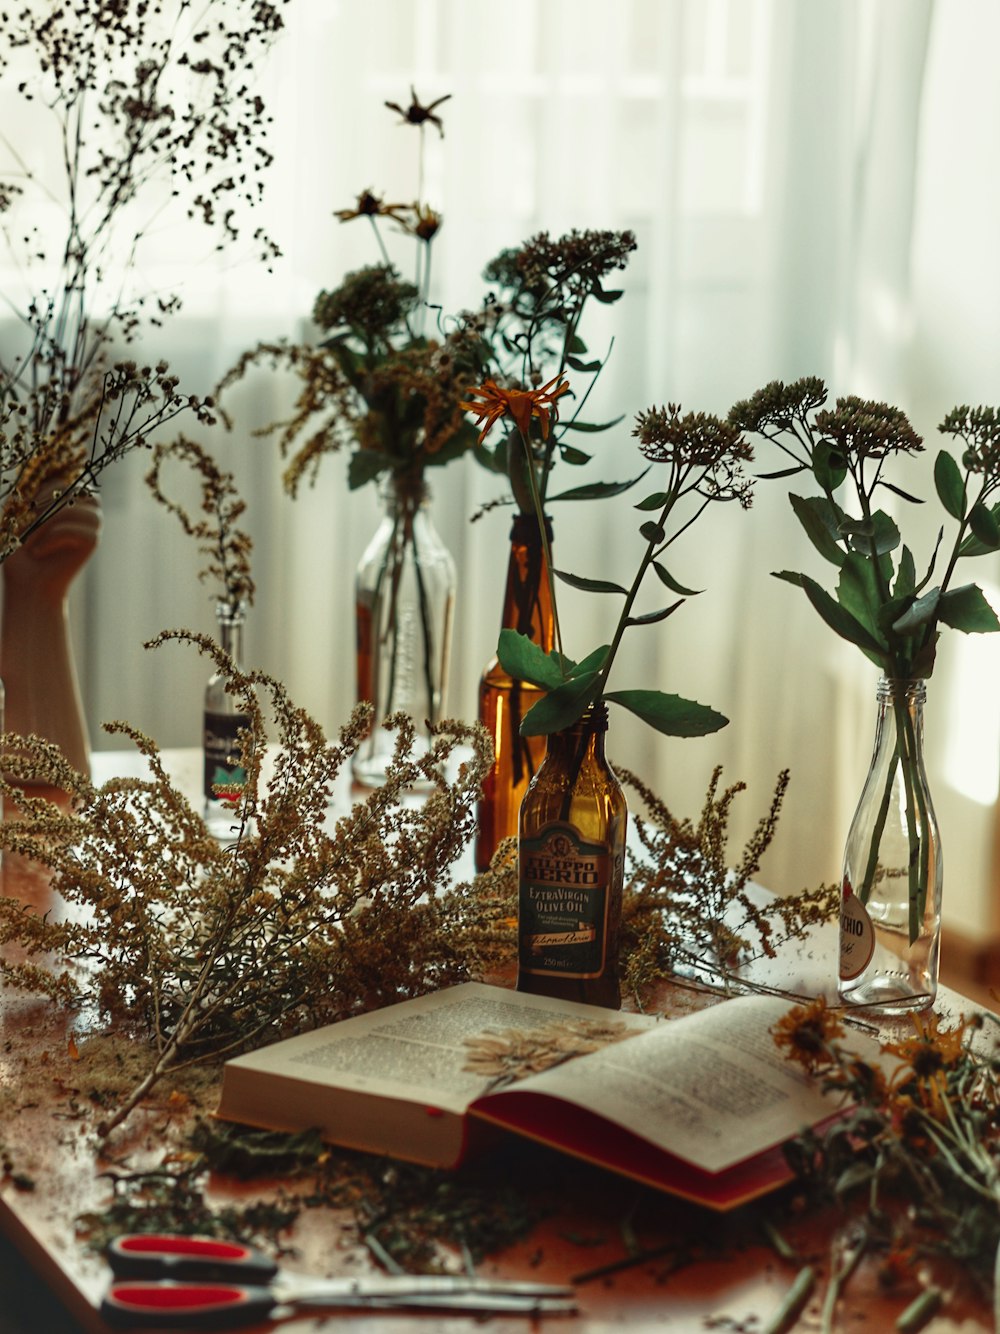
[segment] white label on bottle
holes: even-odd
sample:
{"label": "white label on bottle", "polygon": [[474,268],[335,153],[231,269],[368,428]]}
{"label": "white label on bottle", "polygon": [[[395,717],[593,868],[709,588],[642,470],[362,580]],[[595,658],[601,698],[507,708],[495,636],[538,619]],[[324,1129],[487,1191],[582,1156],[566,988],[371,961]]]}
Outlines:
{"label": "white label on bottle", "polygon": [[844,882],[840,918],[840,950],[839,973],[842,980],[849,981],[859,977],[871,961],[875,948],[875,932],[865,906],[854,892],[846,878]]}

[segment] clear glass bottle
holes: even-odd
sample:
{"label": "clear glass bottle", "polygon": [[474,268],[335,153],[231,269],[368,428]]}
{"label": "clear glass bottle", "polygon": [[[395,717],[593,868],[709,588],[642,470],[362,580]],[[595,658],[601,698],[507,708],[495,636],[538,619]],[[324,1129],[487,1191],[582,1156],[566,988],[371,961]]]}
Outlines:
{"label": "clear glass bottle", "polygon": [[625,796],[605,756],[606,708],[603,704],[587,712],[574,726],[549,736],[545,759],[529,786],[520,808],[518,855],[519,898],[517,990],[620,1009],[619,948],[627,811]]}
{"label": "clear glass bottle", "polygon": [[[244,782],[246,776],[239,752],[239,733],[252,725],[249,716],[239,708],[239,698],[226,691],[226,676],[217,671],[209,679],[205,690],[203,732],[204,778],[204,816],[209,832],[222,841],[235,840],[239,829],[239,816],[232,804],[219,800],[214,791],[214,785]],[[241,670],[243,665],[243,639],[246,617],[245,605],[219,602],[216,609],[219,645]]]}
{"label": "clear glass bottle", "polygon": [[839,995],[844,1002],[865,1007],[877,1013],[896,1013],[924,1008],[932,1003],[937,991],[943,870],[940,836],[928,786],[922,749],[925,684],[922,680],[882,679],[878,686],[875,742],[870,769],[849,833],[845,851],[840,926]]}
{"label": "clear glass bottle", "polygon": [[352,773],[356,782],[371,787],[382,785],[394,745],[394,735],[379,724],[389,715],[398,711],[408,715],[425,738],[427,725],[441,720],[446,696],[456,582],[456,568],[430,517],[428,492],[420,477],[394,476],[385,489],[386,514],[358,566],[355,584],[356,624],[357,700],[370,700],[374,707],[374,726],[352,759]]}
{"label": "clear glass bottle", "polygon": [[[545,754],[545,737],[521,737],[519,728],[524,715],[544,693],[536,686],[510,677],[495,655],[480,678],[478,718],[493,738],[496,762],[484,782],[483,796],[478,805],[475,863],[477,871],[486,870],[500,841],[518,833],[518,815],[522,799]],[[501,628],[517,630],[549,652],[554,644],[554,620],[544,547],[535,514],[517,514],[513,522]],[[552,541],[551,524],[546,520],[549,549]]]}

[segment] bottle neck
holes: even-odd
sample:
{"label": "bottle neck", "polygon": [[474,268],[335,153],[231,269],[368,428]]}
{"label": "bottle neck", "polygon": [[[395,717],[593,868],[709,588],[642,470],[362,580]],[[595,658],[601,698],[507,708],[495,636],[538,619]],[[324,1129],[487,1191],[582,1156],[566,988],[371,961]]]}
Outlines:
{"label": "bottle neck", "polygon": [[906,719],[914,737],[919,742],[922,738],[924,706],[926,698],[926,682],[922,679],[883,678],[879,680],[876,692],[880,729],[894,733],[900,721]]}
{"label": "bottle neck", "polygon": [[[546,652],[550,652],[556,639],[548,569],[537,518],[533,515],[518,514],[513,521],[510,537],[511,545],[501,627],[526,635]],[[552,534],[551,522],[546,518],[546,534],[551,551]]]}
{"label": "bottle neck", "polygon": [[599,704],[588,710],[570,727],[549,735],[547,741],[547,756],[558,762],[562,760],[593,758],[602,762],[605,757],[605,738],[608,722],[607,705]]}
{"label": "bottle neck", "polygon": [[217,609],[218,642],[225,653],[229,655],[238,667],[242,667],[243,657],[243,639],[245,623],[245,614],[242,608],[235,609],[225,604],[220,604]]}

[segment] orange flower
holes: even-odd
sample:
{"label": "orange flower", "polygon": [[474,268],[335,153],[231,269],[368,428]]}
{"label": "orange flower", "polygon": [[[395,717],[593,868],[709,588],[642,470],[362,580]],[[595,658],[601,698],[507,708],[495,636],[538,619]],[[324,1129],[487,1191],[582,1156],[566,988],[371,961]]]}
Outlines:
{"label": "orange flower", "polygon": [[541,424],[542,438],[547,440],[550,427],[550,409],[554,408],[557,399],[569,390],[569,383],[556,376],[540,388],[524,390],[520,389],[503,389],[492,379],[485,380],[482,386],[471,391],[472,396],[482,399],[482,403],[464,402],[459,406],[476,415],[477,423],[484,423],[478,439],[481,443],[496,422],[507,415],[512,419],[523,437],[527,438],[532,418],[538,418]]}

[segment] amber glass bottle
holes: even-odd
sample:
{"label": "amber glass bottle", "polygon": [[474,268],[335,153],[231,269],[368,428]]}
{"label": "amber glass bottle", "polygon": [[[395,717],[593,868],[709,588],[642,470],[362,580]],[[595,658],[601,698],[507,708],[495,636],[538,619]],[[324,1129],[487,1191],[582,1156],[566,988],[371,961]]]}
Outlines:
{"label": "amber glass bottle", "polygon": [[618,963],[627,812],[624,794],[603,752],[608,710],[602,705],[587,712],[574,726],[549,737],[545,759],[531,783],[521,805],[519,827],[518,990],[613,1008],[621,1004]]}
{"label": "amber glass bottle", "polygon": [[[518,833],[518,812],[529,783],[546,754],[544,737],[521,737],[519,730],[522,717],[543,694],[536,686],[512,679],[495,656],[481,677],[479,692],[479,719],[493,738],[496,757],[494,767],[486,778],[478,812],[475,858],[476,870],[486,870],[501,839]],[[536,516],[519,513],[514,520],[510,537],[511,545],[501,626],[529,636],[547,652],[554,646],[554,622],[547,567]],[[551,548],[551,527],[546,520],[548,540]]]}

